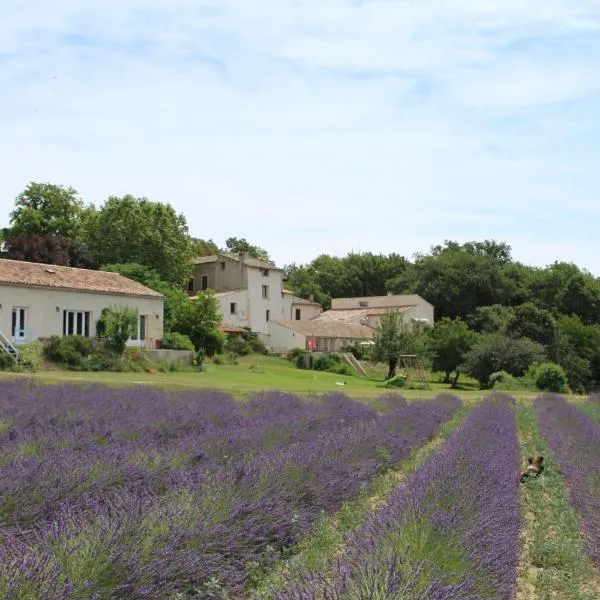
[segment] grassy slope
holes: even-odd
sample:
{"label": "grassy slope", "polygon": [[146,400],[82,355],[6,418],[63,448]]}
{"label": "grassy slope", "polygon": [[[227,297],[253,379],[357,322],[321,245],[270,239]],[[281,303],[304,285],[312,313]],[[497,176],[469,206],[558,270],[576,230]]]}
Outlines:
{"label": "grassy slope", "polygon": [[[278,389],[300,394],[311,394],[338,391],[354,397],[376,397],[388,391],[376,385],[384,376],[371,380],[357,376],[345,376],[327,373],[297,369],[290,362],[280,358],[265,356],[252,356],[241,359],[238,365],[217,365],[209,363],[204,373],[195,371],[151,374],[145,373],[94,373],[63,371],[44,371],[31,375],[17,375],[21,377],[34,377],[43,383],[64,383],[68,382],[95,383],[118,386],[129,385],[156,385],[167,388],[217,388],[238,395],[242,395],[268,389]],[[438,382],[437,377],[432,376],[430,382],[430,390],[396,390],[408,397],[428,398],[434,396],[442,391],[450,391],[449,386]],[[463,388],[454,392],[465,398],[478,399],[484,395],[473,382],[465,379]],[[0,373],[0,377],[10,378],[16,375],[9,373]],[[521,393],[520,397],[534,397],[536,393]],[[338,382],[347,382],[344,386],[335,385]]]}

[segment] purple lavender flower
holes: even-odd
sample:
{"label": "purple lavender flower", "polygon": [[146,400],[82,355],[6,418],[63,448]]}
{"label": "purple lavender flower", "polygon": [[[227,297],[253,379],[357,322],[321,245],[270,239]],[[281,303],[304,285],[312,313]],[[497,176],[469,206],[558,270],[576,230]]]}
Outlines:
{"label": "purple lavender flower", "polygon": [[540,427],[559,465],[569,492],[570,501],[578,516],[585,549],[596,565],[600,570],[600,460],[600,427],[580,410],[566,401],[561,395],[546,394],[535,400],[535,406],[539,413]]}

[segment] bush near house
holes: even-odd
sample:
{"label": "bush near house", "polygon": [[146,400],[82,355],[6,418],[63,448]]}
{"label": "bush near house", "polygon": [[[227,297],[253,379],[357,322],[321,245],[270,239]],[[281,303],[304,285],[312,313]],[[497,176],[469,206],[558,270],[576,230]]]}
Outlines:
{"label": "bush near house", "polygon": [[[354,372],[352,368],[344,362],[339,354],[331,353],[333,354],[324,354],[310,355],[310,369],[318,371],[327,372],[343,375],[354,375]],[[302,369],[305,368],[304,357],[304,353],[302,350],[300,353],[296,353],[295,363],[297,367]]]}
{"label": "bush near house", "polygon": [[194,351],[194,345],[190,338],[186,335],[175,332],[171,332],[164,335],[161,341],[161,348],[165,349],[187,351]]}
{"label": "bush near house", "polygon": [[238,356],[243,356],[255,353],[258,354],[267,354],[268,351],[265,345],[258,337],[258,335],[249,328],[245,328],[245,332],[240,335],[228,334],[224,346],[224,351],[228,353],[232,353]]}

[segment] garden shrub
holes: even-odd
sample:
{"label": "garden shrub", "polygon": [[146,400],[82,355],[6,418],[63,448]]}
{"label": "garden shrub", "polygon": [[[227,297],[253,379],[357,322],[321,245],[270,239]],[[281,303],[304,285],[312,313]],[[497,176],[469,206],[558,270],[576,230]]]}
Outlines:
{"label": "garden shrub", "polygon": [[0,356],[0,371],[12,371],[17,370],[17,365],[13,357],[7,353],[1,351]]}
{"label": "garden shrub", "polygon": [[312,368],[314,370],[333,373],[343,375],[353,375],[354,371],[350,366],[343,362],[339,354],[323,354],[314,358]]}
{"label": "garden shrub", "polygon": [[43,349],[43,354],[46,359],[54,363],[70,367],[81,367],[83,359],[92,355],[94,348],[93,341],[82,336],[67,336],[63,337],[57,336],[52,336],[46,343]]}
{"label": "garden shrub", "polygon": [[305,352],[306,351],[300,348],[294,348],[287,353],[286,358],[298,366],[298,358],[304,355]]}
{"label": "garden shrub", "polygon": [[570,393],[567,376],[563,368],[558,364],[550,362],[546,362],[531,365],[526,374],[526,378],[531,380],[539,390],[558,393]]}
{"label": "garden shrub", "polygon": [[515,377],[506,371],[499,371],[494,373],[490,377],[490,387],[499,391],[507,391],[523,389],[531,386],[525,378],[519,378]]}
{"label": "garden shrub", "polygon": [[164,335],[161,341],[161,348],[165,349],[176,350],[182,350],[192,351],[194,350],[194,346],[190,338],[186,335],[176,332],[172,332],[164,334]]}
{"label": "garden shrub", "polygon": [[42,368],[44,363],[44,357],[43,353],[44,347],[42,343],[37,341],[19,347],[20,360],[24,367],[32,371],[36,371]]}
{"label": "garden shrub", "polygon": [[102,331],[108,346],[115,354],[122,355],[125,349],[127,341],[136,333],[139,315],[138,310],[130,307],[124,306],[122,307],[110,308],[102,310],[102,315],[97,327],[97,331]]}
{"label": "garden shrub", "polygon": [[228,335],[224,347],[224,351],[235,354],[237,356],[243,356],[248,355],[252,353],[252,349],[250,345],[246,340],[239,336],[235,335]]}

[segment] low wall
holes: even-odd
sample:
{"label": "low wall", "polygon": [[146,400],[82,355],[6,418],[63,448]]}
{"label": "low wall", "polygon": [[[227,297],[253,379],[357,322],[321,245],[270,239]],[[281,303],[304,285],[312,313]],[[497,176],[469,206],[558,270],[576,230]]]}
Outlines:
{"label": "low wall", "polygon": [[146,352],[149,358],[153,361],[171,361],[178,364],[184,364],[189,365],[193,364],[194,356],[194,351],[178,350],[158,349],[160,350],[147,350]]}

